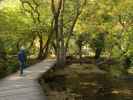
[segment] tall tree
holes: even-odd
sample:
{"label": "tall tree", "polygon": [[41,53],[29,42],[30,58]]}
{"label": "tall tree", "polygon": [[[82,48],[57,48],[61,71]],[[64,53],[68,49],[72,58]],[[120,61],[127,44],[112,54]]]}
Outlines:
{"label": "tall tree", "polygon": [[[58,64],[59,66],[63,66],[65,64],[66,60],[66,55],[69,42],[73,32],[74,28],[79,17],[83,9],[83,5],[84,7],[86,3],[86,0],[82,1],[78,0],[73,1],[72,3],[75,4],[74,7],[75,8],[74,11],[75,12],[73,18],[73,19],[66,23],[68,24],[65,25],[64,22],[69,19],[63,19],[68,15],[64,15],[69,13],[64,13],[67,12],[68,9],[65,7],[67,7],[66,2],[65,0],[61,0],[55,1],[56,0],[51,0],[51,8],[53,13],[54,19],[54,31],[56,35],[56,46],[57,50],[56,51]],[[66,25],[67,25],[69,26],[66,27]],[[70,0],[69,2],[71,2]]]}

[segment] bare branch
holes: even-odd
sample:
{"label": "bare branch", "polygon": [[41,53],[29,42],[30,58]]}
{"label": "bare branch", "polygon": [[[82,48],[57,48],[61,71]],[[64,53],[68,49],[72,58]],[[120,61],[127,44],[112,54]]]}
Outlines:
{"label": "bare branch", "polygon": [[51,5],[52,13],[55,14],[55,5],[54,0],[51,0]]}
{"label": "bare branch", "polygon": [[[68,31],[68,37],[66,42],[66,50],[68,46],[68,44],[73,32],[73,30],[76,24],[76,23],[83,10],[83,8],[86,5],[86,0],[84,0],[83,5],[80,6],[79,7],[77,7],[76,11],[77,10],[77,12],[76,15],[73,21],[71,28],[70,28],[70,30]],[[78,6],[78,5],[77,5]]]}
{"label": "bare branch", "polygon": [[[32,0],[35,6],[35,7],[28,1],[24,0],[26,1],[23,0],[20,0],[22,4],[23,9],[27,12],[30,13],[31,16],[35,24],[36,22],[40,23],[41,22],[40,17],[39,8],[40,4],[39,4],[34,0]],[[31,9],[32,10],[27,9],[25,6],[26,3]],[[35,15],[35,14],[37,14],[37,19]]]}

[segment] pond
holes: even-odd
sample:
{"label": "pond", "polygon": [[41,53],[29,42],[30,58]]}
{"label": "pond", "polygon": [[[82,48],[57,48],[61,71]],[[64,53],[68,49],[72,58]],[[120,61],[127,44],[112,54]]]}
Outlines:
{"label": "pond", "polygon": [[41,82],[42,85],[46,94],[47,94],[48,100],[133,100],[133,81],[131,76],[131,79],[128,79],[128,77],[124,77],[114,78],[107,72],[99,69],[96,65],[92,64],[81,64],[83,65],[77,64],[73,64],[64,68],[60,68],[52,69],[45,74],[42,79]]}

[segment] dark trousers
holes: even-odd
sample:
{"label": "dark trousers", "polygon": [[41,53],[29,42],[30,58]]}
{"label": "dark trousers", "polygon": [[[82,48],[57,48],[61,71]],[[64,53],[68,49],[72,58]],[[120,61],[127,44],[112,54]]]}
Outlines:
{"label": "dark trousers", "polygon": [[24,62],[20,62],[20,75],[23,75],[23,71],[25,64]]}

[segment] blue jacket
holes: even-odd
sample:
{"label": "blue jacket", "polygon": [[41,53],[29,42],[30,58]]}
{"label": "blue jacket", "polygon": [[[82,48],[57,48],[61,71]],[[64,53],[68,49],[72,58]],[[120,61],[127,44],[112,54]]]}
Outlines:
{"label": "blue jacket", "polygon": [[18,54],[18,58],[20,62],[24,63],[26,60],[26,56],[24,51],[20,51]]}

